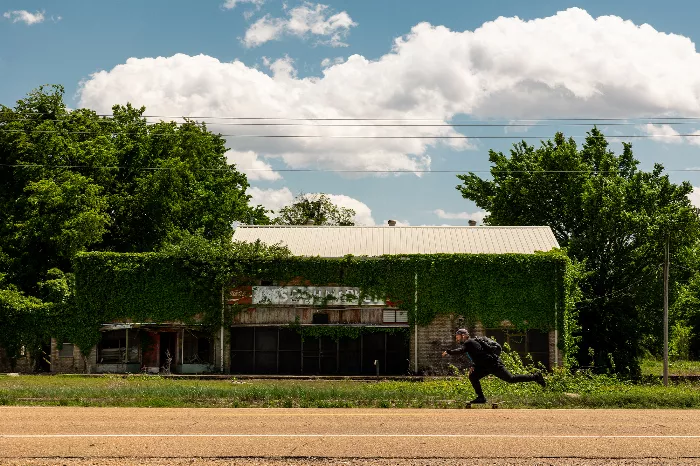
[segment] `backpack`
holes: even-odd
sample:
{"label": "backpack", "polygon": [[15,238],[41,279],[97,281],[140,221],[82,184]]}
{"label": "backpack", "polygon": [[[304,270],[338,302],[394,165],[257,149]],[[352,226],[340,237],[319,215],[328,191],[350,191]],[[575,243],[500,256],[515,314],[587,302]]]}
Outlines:
{"label": "backpack", "polygon": [[483,350],[487,353],[492,355],[496,357],[500,356],[502,349],[501,345],[497,342],[489,338],[480,336],[473,337],[481,346]]}

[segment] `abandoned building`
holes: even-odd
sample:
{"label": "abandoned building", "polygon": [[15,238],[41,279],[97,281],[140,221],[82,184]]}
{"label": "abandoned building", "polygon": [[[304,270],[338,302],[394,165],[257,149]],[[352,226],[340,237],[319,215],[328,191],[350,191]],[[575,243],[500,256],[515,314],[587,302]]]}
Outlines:
{"label": "abandoned building", "polygon": [[[52,341],[47,353],[50,372],[144,372],[309,375],[401,375],[411,373],[440,373],[447,361],[440,359],[440,350],[453,344],[455,328],[467,326],[476,334],[487,335],[507,344],[521,355],[530,354],[534,360],[550,367],[562,365],[562,353],[558,346],[560,327],[555,309],[544,310],[554,315],[550,329],[515,329],[505,319],[499,327],[486,328],[479,322],[466,322],[458,314],[439,314],[428,325],[410,325],[409,311],[400,309],[388,300],[362,297],[358,288],[334,284],[307,286],[303,276],[292,282],[278,282],[261,277],[251,284],[230,286],[222,291],[222,313],[233,306],[244,307],[244,311],[230,313],[231,318],[223,327],[212,332],[193,324],[120,321],[104,323],[99,344],[85,358],[72,343]],[[379,260],[386,255],[455,254],[530,254],[559,248],[550,227],[415,227],[405,226],[366,227],[268,226],[241,226],[236,229],[233,240],[286,245],[294,256],[332,258],[360,255]],[[358,329],[334,338],[312,329],[332,326]],[[330,302],[325,298],[338,296],[344,299]],[[418,281],[431,279],[416,276],[416,294]],[[554,278],[551,287],[562,286]]]}

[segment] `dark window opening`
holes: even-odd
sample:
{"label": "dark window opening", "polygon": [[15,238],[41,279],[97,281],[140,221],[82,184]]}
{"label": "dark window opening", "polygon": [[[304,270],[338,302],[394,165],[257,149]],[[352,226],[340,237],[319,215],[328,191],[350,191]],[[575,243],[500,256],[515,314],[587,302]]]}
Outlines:
{"label": "dark window opening", "polygon": [[529,329],[531,330],[520,331],[505,329],[485,329],[485,335],[490,338],[493,338],[501,344],[507,343],[513,351],[517,352],[525,364],[529,362],[528,354],[532,357],[532,361],[536,364],[539,362],[546,366],[549,366],[549,333],[544,331]]}
{"label": "dark window opening", "polygon": [[74,345],[70,343],[64,343],[59,351],[59,357],[73,357],[73,351]]}
{"label": "dark window opening", "polygon": [[372,375],[376,374],[375,360],[377,361],[380,374],[405,374],[408,368],[409,348],[407,335],[404,330],[396,333],[380,332],[367,332],[356,338],[343,337],[338,340],[328,337],[318,337],[306,336],[303,340],[297,331],[289,328],[267,327],[232,327],[231,332],[231,373],[263,374],[356,375],[363,374]]}
{"label": "dark window opening", "polygon": [[328,324],[329,322],[329,317],[328,313],[314,313],[312,319],[312,323],[315,324]]}
{"label": "dark window opening", "polygon": [[121,364],[134,362],[139,363],[139,345],[138,332],[134,330],[124,329],[103,332],[101,336],[101,340],[98,346],[97,362],[100,364]]}
{"label": "dark window opening", "polygon": [[184,331],[183,350],[183,364],[213,364],[214,360],[213,342],[210,335],[202,332],[187,329]]}

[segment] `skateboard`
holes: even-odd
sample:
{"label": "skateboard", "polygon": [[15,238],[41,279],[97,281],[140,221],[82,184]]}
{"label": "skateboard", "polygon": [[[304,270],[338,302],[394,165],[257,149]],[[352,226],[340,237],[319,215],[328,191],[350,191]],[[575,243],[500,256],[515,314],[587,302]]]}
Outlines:
{"label": "skateboard", "polygon": [[467,403],[466,405],[466,409],[473,409],[471,408],[479,409],[483,409],[488,408],[495,409],[499,408],[502,403],[503,405],[503,402],[489,402],[485,403]]}

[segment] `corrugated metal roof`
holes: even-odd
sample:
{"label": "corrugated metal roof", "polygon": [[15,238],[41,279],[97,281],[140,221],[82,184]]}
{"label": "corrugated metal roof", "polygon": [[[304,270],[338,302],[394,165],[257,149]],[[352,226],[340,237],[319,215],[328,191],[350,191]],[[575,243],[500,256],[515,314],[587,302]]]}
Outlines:
{"label": "corrugated metal roof", "polygon": [[287,246],[295,256],[341,257],[350,254],[358,256],[378,256],[386,254],[477,253],[533,253],[537,251],[548,251],[559,246],[551,229],[545,226],[512,227],[486,226],[422,226],[418,227],[408,226],[365,227],[357,226],[238,226],[233,237],[234,241],[253,242],[257,240],[269,245],[280,243]]}

